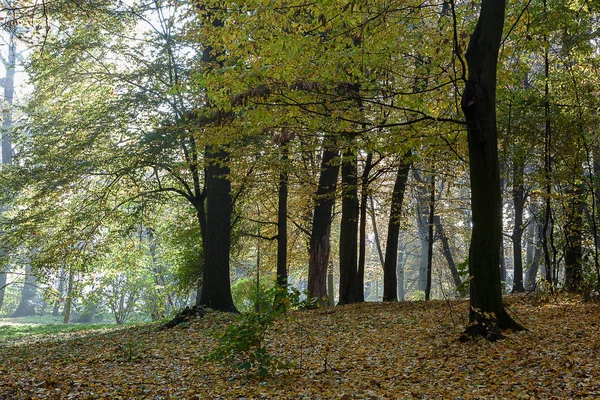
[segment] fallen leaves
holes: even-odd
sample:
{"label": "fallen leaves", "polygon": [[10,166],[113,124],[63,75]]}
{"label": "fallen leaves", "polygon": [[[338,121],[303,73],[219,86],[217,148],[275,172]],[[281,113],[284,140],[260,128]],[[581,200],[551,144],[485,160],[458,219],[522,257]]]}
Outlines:
{"label": "fallen leaves", "polygon": [[270,334],[268,348],[275,356],[292,363],[294,367],[264,379],[251,379],[238,372],[210,363],[197,364],[200,357],[215,346],[213,331],[232,321],[235,316],[213,312],[186,327],[159,332],[152,326],[115,330],[83,336],[72,335],[0,348],[0,393],[2,398],[95,398],[176,398],[229,399],[292,398],[296,399],[331,398],[343,399],[360,398],[551,398],[600,397],[600,368],[597,363],[599,351],[600,307],[597,303],[584,303],[573,297],[553,299],[550,303],[537,305],[528,298],[512,296],[507,299],[512,314],[528,328],[530,332],[507,333],[507,340],[491,343],[484,340],[461,344],[457,339],[461,330],[466,326],[467,302],[452,302],[452,312],[444,301],[348,305],[331,309],[292,313],[287,319],[277,322]]}

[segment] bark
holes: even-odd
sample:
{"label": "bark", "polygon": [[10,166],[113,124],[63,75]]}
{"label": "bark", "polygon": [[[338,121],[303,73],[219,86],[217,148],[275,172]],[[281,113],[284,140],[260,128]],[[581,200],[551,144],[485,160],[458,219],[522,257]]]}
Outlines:
{"label": "bark", "polygon": [[502,301],[502,293],[499,269],[500,244],[502,239],[502,218],[496,119],[496,67],[504,20],[505,0],[483,0],[478,21],[470,40],[466,55],[466,60],[468,67],[468,77],[461,104],[467,125],[471,188],[471,203],[473,226],[469,255],[470,291],[470,300],[469,323],[462,337],[484,336],[491,340],[502,339],[501,329],[524,329],[507,314]]}
{"label": "bark", "polygon": [[363,289],[358,287],[357,255],[358,247],[358,223],[359,211],[357,187],[357,160],[351,149],[352,145],[350,144],[348,149],[344,152],[342,161],[341,172],[342,196],[342,210],[340,226],[339,255],[339,266],[340,270],[339,287],[339,299],[338,304],[345,304],[357,302],[359,298],[358,291]]}
{"label": "bark", "polygon": [[432,269],[433,249],[434,237],[433,232],[435,212],[435,176],[432,174],[430,178],[431,181],[430,186],[429,215],[428,220],[428,246],[427,269],[427,282],[425,292],[425,300],[430,300],[431,291],[432,283]]}
{"label": "bark", "polygon": [[323,145],[324,149],[321,164],[321,170],[318,187],[315,198],[315,206],[313,216],[313,221],[309,247],[308,291],[312,297],[321,298],[327,297],[327,269],[330,252],[330,235],[333,207],[335,200],[335,194],[339,171],[339,152],[332,139],[326,138]]}
{"label": "bark", "polygon": [[[230,312],[237,312],[231,296],[230,273],[229,263],[230,259],[231,227],[232,205],[231,184],[229,180],[230,170],[228,164],[230,155],[225,144],[207,145],[205,149],[205,176],[206,216],[203,275],[200,299],[200,304],[215,310]],[[218,53],[210,46],[206,46],[202,52],[202,61],[209,70],[214,63],[219,67],[223,66],[218,57]],[[206,14],[206,19],[212,19],[211,23],[215,27],[223,27],[223,21]]]}
{"label": "bark", "polygon": [[513,163],[513,191],[514,217],[514,224],[512,236],[513,247],[514,271],[513,285],[512,292],[523,292],[525,289],[523,283],[522,241],[523,227],[523,213],[525,201],[525,198],[523,182],[524,166],[522,160],[515,160]]}
{"label": "bark", "polygon": [[395,182],[392,194],[392,201],[388,226],[385,256],[383,267],[383,281],[384,285],[383,294],[383,301],[398,301],[398,277],[397,273],[398,253],[398,249],[401,217],[404,198],[409,171],[412,163],[411,158],[412,153],[410,150],[405,153],[397,171]]}
{"label": "bark", "polygon": [[364,283],[365,276],[366,246],[366,223],[368,199],[368,194],[369,176],[372,169],[372,152],[368,152],[365,162],[365,165],[361,179],[361,192],[359,216],[360,221],[359,224],[360,228],[359,233],[359,245],[358,268],[358,275],[357,279],[358,285],[363,290],[359,290],[358,297],[359,295],[358,301],[362,303],[365,299],[364,291],[365,281]]}
{"label": "bark", "polygon": [[[434,217],[434,222],[436,229],[437,234],[441,241],[442,245],[442,251],[443,255],[446,260],[453,279],[453,281],[457,290],[458,291],[462,284],[461,279],[451,252],[449,244],[449,240],[444,230],[440,215]],[[461,295],[465,295],[462,292]]]}
{"label": "bark", "polygon": [[278,215],[277,223],[278,229],[277,244],[277,281],[279,285],[283,287],[287,286],[287,281],[288,277],[287,270],[287,211],[288,189],[289,179],[287,169],[288,153],[288,149],[286,145],[283,145],[281,149],[281,158],[282,168],[279,177],[278,200]]}
{"label": "bark", "polygon": [[237,312],[231,295],[229,261],[230,253],[232,205],[231,186],[228,178],[230,171],[228,166],[229,158],[229,153],[223,146],[213,147],[207,146],[205,153],[205,161],[206,201],[207,205],[206,214],[206,239],[204,253],[204,263],[201,296],[200,304],[215,310],[230,312]]}

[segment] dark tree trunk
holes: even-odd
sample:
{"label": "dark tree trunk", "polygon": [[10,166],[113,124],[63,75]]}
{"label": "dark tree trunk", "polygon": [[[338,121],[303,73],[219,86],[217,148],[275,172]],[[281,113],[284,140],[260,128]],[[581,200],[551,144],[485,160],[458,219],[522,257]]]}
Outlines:
{"label": "dark tree trunk", "polygon": [[[440,216],[434,216],[434,223],[436,227],[437,234],[440,239],[442,243],[442,251],[443,255],[446,260],[454,282],[457,292],[462,286],[462,282],[450,249],[449,242],[448,238],[443,228]],[[459,292],[461,296],[466,295]]]}
{"label": "dark tree trunk", "polygon": [[514,220],[514,224],[512,238],[513,245],[514,273],[512,293],[524,291],[523,278],[522,245],[523,221],[523,214],[525,199],[525,194],[523,184],[524,165],[517,155],[513,163],[513,188]]}
{"label": "dark tree trunk", "polygon": [[228,177],[230,172],[228,165],[229,159],[229,152],[223,147],[209,147],[205,151],[205,161],[206,201],[207,205],[206,220],[206,239],[204,253],[204,263],[201,296],[200,304],[215,310],[231,312],[237,312],[232,299],[230,283],[229,266],[231,231],[232,200],[231,193],[231,185]]}
{"label": "dark tree trunk", "polygon": [[398,168],[392,195],[392,201],[388,226],[385,256],[383,268],[383,282],[384,286],[383,293],[383,301],[397,301],[398,283],[397,269],[398,247],[402,209],[408,176],[412,162],[410,159],[413,152],[409,150],[404,155]]}
{"label": "dark tree trunk", "polygon": [[330,138],[325,138],[324,145],[319,182],[315,198],[315,204],[310,242],[309,253],[308,290],[310,295],[319,299],[327,297],[327,270],[330,251],[330,235],[333,207],[335,200],[335,194],[339,171],[339,152]]}
{"label": "dark tree trunk", "polygon": [[281,160],[282,168],[279,177],[278,200],[278,218],[277,222],[278,230],[277,243],[278,241],[277,252],[277,283],[283,287],[287,286],[288,273],[287,272],[287,211],[288,189],[288,183],[289,181],[287,169],[288,155],[288,147],[284,144],[281,148]]}
{"label": "dark tree trunk", "polygon": [[429,206],[428,229],[428,246],[427,269],[427,282],[425,292],[425,300],[429,301],[431,296],[432,280],[432,269],[433,251],[434,237],[433,232],[435,212],[435,175],[432,174],[430,178],[430,193]]}
{"label": "dark tree trunk", "polygon": [[368,194],[369,176],[372,169],[372,152],[369,152],[367,155],[361,179],[361,192],[359,216],[360,221],[359,240],[358,273],[357,282],[359,290],[358,293],[358,301],[362,303],[365,299],[364,290],[365,268],[366,252],[366,223],[368,200]]}
{"label": "dark tree trunk", "polygon": [[359,212],[357,188],[357,160],[351,149],[352,145],[349,143],[349,148],[344,152],[342,162],[341,173],[342,195],[342,210],[340,226],[339,259],[340,276],[339,287],[339,304],[344,304],[353,303],[358,301],[358,279],[357,262],[358,222]]}
{"label": "dark tree trunk", "polygon": [[572,292],[579,292],[581,288],[582,278],[582,237],[584,203],[582,197],[582,191],[580,185],[574,183],[569,191],[570,200],[566,211],[567,215],[567,219],[565,229],[565,237],[566,241],[565,252],[565,290]]}
{"label": "dark tree trunk", "polygon": [[485,336],[492,341],[504,337],[499,329],[524,329],[507,314],[502,301],[502,293],[499,269],[500,244],[502,239],[502,225],[496,116],[496,67],[504,20],[505,0],[483,0],[478,21],[470,40],[466,55],[466,60],[468,67],[468,77],[461,104],[467,125],[471,188],[471,203],[473,226],[469,255],[470,291],[470,300],[469,323],[462,337]]}

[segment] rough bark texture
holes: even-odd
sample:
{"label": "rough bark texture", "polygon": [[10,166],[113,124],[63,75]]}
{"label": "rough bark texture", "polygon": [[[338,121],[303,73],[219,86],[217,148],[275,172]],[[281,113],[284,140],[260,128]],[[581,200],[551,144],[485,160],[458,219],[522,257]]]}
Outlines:
{"label": "rough bark texture", "polygon": [[499,329],[524,329],[509,316],[503,305],[499,267],[500,244],[502,239],[501,196],[500,189],[497,133],[496,122],[496,76],[497,60],[504,22],[505,0],[483,0],[478,21],[470,40],[466,55],[466,60],[468,67],[468,77],[461,104],[467,122],[468,144],[470,163],[471,195],[471,204],[473,224],[469,261],[470,285],[470,300],[469,323],[462,337],[485,336],[492,341],[503,337]]}
{"label": "rough bark texture", "polygon": [[339,171],[339,152],[330,138],[326,138],[324,144],[324,149],[321,164],[321,171],[316,195],[309,251],[308,291],[312,297],[322,298],[327,296],[327,269],[330,252],[330,232],[333,207],[335,200],[335,194]]}
{"label": "rough bark texture", "polygon": [[205,170],[207,210],[206,215],[206,238],[204,254],[204,263],[201,296],[200,304],[215,310],[231,312],[237,311],[232,300],[229,271],[231,231],[232,199],[231,194],[231,185],[228,179],[230,171],[228,166],[229,154],[224,147],[207,147],[205,151],[206,166]]}
{"label": "rough bark texture", "polygon": [[342,211],[340,225],[339,256],[340,279],[339,284],[339,304],[344,304],[353,303],[359,301],[358,291],[364,289],[358,287],[357,257],[358,246],[358,223],[359,211],[357,187],[357,162],[356,157],[350,149],[344,151],[341,170],[342,198]]}
{"label": "rough bark texture", "polygon": [[400,228],[400,221],[408,176],[410,168],[412,163],[410,159],[412,154],[409,150],[404,156],[398,168],[392,195],[392,201],[388,226],[387,237],[383,270],[384,275],[383,280],[384,287],[383,292],[383,301],[398,301],[398,283],[397,269],[398,251],[398,247]]}
{"label": "rough bark texture", "polygon": [[512,293],[524,291],[523,278],[522,244],[523,224],[523,214],[525,199],[525,195],[523,181],[524,166],[520,159],[514,162],[513,169],[513,188],[514,224],[512,238],[513,245],[514,273]]}

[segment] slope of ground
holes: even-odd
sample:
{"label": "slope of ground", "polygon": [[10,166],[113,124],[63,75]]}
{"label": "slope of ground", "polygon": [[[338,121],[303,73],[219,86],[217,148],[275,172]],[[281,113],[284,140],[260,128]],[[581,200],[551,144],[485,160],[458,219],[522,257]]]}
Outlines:
{"label": "slope of ground", "polygon": [[0,397],[21,399],[38,398],[110,399],[129,398],[181,399],[286,398],[294,399],[413,398],[600,398],[600,304],[585,303],[574,297],[560,297],[540,304],[530,297],[508,297],[507,302],[512,315],[529,328],[529,332],[507,333],[507,340],[491,343],[484,340],[462,343],[458,341],[460,331],[464,328],[467,302],[451,301],[352,305],[327,309],[293,313],[270,332],[269,350],[282,360],[289,360],[294,367],[263,379],[249,378],[238,372],[199,359],[214,346],[215,340],[210,333],[236,318],[228,314],[212,313],[186,326],[159,332],[154,325],[102,332],[76,333],[55,336],[52,340],[0,345]]}

